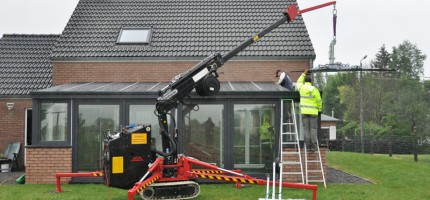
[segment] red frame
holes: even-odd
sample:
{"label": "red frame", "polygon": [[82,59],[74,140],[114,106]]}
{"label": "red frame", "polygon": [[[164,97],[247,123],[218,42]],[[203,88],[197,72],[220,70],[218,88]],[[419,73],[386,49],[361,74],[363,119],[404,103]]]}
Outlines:
{"label": "red frame", "polygon": [[[266,185],[268,180],[259,179],[240,173],[242,170],[228,170],[220,168],[215,165],[203,162],[196,159],[180,155],[182,156],[178,156],[178,161],[176,164],[168,165],[163,164],[165,158],[157,158],[148,170],[146,176],[152,173],[151,176],[143,181],[136,182],[133,188],[128,191],[128,200],[133,200],[136,195],[155,182],[163,182],[186,181],[192,179],[200,178],[204,179],[206,178],[214,180],[247,184]],[[282,182],[282,187],[286,187],[311,190],[313,191],[312,199],[316,200],[316,195],[318,186],[316,185],[302,184],[298,183]],[[172,178],[170,177],[163,177],[163,169],[168,168],[177,168],[177,177]],[[192,169],[192,165],[195,165],[203,167],[208,169]],[[279,186],[279,182],[275,181],[275,185]],[[273,181],[269,181],[269,184],[273,184]]]}

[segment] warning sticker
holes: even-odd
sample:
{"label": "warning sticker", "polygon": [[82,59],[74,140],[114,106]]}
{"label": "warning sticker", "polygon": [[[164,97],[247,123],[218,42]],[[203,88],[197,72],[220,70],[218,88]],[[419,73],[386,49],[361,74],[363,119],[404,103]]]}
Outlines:
{"label": "warning sticker", "polygon": [[116,157],[112,157],[112,174],[114,174],[123,173],[124,171],[124,167],[123,156],[114,156]]}
{"label": "warning sticker", "polygon": [[147,144],[147,134],[145,133],[132,133],[131,142],[131,144]]}

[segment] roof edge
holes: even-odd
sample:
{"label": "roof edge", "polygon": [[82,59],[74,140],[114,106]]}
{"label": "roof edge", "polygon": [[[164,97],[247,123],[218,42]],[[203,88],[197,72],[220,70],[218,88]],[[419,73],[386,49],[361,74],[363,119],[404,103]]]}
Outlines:
{"label": "roof edge", "polygon": [[[207,57],[199,56],[201,57],[51,57],[51,61],[55,63],[62,62],[128,62],[151,61],[197,61],[202,60]],[[299,60],[307,60],[311,59],[314,60],[317,56],[238,56],[233,58],[229,60],[244,61],[254,61],[256,60],[261,61],[286,60],[284,61]]]}

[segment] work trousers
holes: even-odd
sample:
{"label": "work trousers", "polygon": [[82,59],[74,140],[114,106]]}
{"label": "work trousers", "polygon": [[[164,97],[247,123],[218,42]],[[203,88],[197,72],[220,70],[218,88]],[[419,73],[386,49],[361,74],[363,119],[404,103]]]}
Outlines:
{"label": "work trousers", "polygon": [[317,146],[317,118],[318,116],[316,115],[302,114],[302,120],[304,131],[303,129],[304,137],[304,141],[308,148],[315,150],[316,150]]}

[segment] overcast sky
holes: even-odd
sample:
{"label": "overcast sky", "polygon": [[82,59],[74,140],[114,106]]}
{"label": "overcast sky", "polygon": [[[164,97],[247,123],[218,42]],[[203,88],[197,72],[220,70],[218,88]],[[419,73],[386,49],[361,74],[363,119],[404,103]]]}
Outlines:
{"label": "overcast sky", "polygon": [[[335,47],[335,55],[336,61],[353,65],[358,65],[363,56],[368,55],[367,59],[362,62],[368,65],[380,47],[385,44],[387,50],[391,52],[393,46],[398,46],[406,39],[417,46],[428,57],[424,63],[425,77],[430,77],[430,29],[428,25],[430,20],[430,1],[425,0],[338,0],[336,5],[337,13],[337,43]],[[64,28],[79,0],[0,0],[0,35],[13,33],[26,34],[60,34]],[[317,57],[314,64],[327,64],[329,45],[333,37],[333,7],[331,6],[303,14]],[[297,0],[301,9],[324,3],[331,0]]]}

